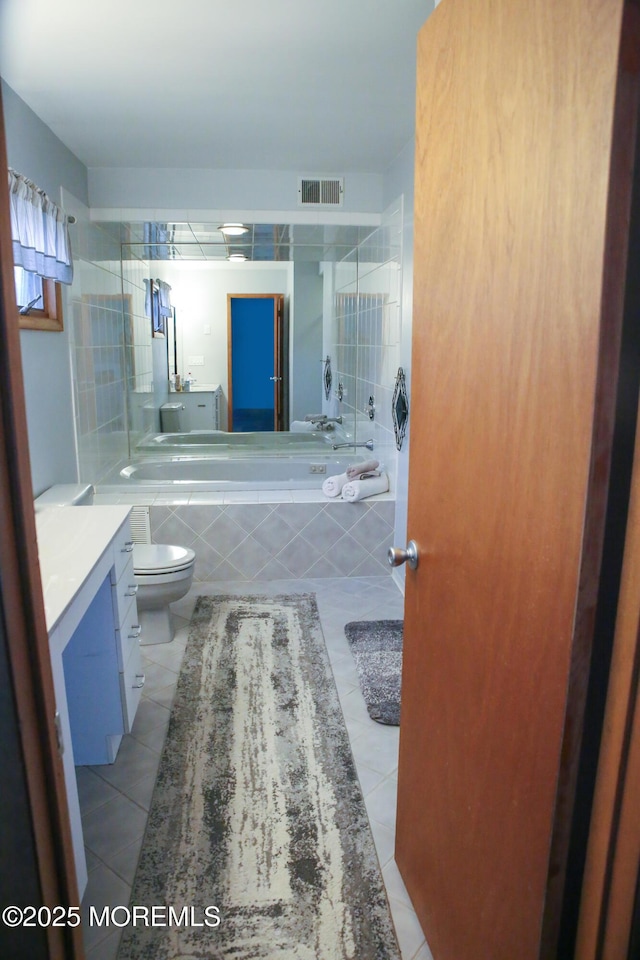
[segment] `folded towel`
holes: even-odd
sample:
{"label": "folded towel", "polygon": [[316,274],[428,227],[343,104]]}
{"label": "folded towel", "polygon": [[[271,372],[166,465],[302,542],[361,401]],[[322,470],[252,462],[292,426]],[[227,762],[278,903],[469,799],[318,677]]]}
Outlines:
{"label": "folded towel", "polygon": [[358,501],[376,494],[387,492],[389,488],[389,479],[387,474],[384,473],[377,476],[372,476],[347,482],[342,489],[342,496],[344,500],[351,502]]}
{"label": "folded towel", "polygon": [[322,485],[322,490],[325,495],[331,497],[335,497],[339,496],[348,480],[347,474],[343,472],[343,474],[331,476],[325,479]]}
{"label": "folded towel", "polygon": [[350,480],[358,478],[363,474],[375,471],[379,466],[379,461],[374,459],[361,463],[350,465],[347,469],[346,473]]}
{"label": "folded towel", "polygon": [[302,421],[291,421],[290,428],[291,432],[312,432],[317,429],[316,425],[310,422]]}

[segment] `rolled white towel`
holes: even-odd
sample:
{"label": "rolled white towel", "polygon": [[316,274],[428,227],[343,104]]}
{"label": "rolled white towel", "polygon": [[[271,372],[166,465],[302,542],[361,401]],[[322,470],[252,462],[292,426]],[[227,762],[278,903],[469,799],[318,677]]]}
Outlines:
{"label": "rolled white towel", "polygon": [[325,495],[329,497],[335,497],[339,496],[348,480],[347,474],[343,472],[343,474],[331,476],[325,479],[322,485],[322,490]]}
{"label": "rolled white towel", "polygon": [[311,432],[316,429],[316,425],[310,422],[302,421],[291,421],[290,428],[291,432]]}
{"label": "rolled white towel", "polygon": [[379,466],[379,461],[374,459],[361,463],[353,464],[348,467],[346,472],[349,479],[352,480],[358,478],[363,474],[375,471]]}
{"label": "rolled white towel", "polygon": [[389,488],[389,479],[387,474],[383,473],[378,476],[372,476],[347,482],[342,489],[342,496],[344,500],[351,502],[358,501],[377,494],[387,492]]}

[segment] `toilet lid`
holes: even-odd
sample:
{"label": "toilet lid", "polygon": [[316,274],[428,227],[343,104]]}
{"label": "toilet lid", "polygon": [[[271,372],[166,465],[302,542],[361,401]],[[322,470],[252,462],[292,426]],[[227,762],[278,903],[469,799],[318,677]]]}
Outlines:
{"label": "toilet lid", "polygon": [[160,544],[133,544],[133,557],[134,573],[139,574],[155,574],[179,571],[189,566],[195,560],[195,554],[192,549],[179,546]]}

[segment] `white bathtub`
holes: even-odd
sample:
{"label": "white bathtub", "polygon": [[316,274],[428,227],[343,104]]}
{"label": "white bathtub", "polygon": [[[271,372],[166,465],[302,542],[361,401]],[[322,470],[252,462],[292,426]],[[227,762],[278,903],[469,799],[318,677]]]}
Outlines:
{"label": "white bathtub", "polygon": [[231,457],[213,456],[185,456],[141,459],[131,463],[117,471],[105,482],[109,485],[120,484],[137,491],[142,487],[156,488],[163,486],[175,491],[189,488],[201,491],[234,490],[261,490],[320,489],[326,477],[344,473],[348,465],[363,461],[362,456],[356,456],[354,451],[345,451],[345,455],[324,455],[317,458],[296,456]]}
{"label": "white bathtub", "polygon": [[[211,431],[201,430],[184,433],[166,433],[148,436],[138,444],[137,449],[143,456],[164,453],[177,455],[182,451],[203,455],[209,453],[216,454],[220,453],[236,455],[277,453],[298,452],[330,449],[332,443],[343,439],[342,435],[338,435],[333,431],[290,432],[241,432]],[[192,450],[195,446],[202,448],[197,451]]]}

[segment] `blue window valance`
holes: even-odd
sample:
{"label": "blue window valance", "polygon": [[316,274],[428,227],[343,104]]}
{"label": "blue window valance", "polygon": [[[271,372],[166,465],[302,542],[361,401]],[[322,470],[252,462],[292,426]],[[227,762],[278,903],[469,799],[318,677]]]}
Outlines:
{"label": "blue window valance", "polygon": [[73,278],[73,266],[67,215],[46,194],[31,181],[9,168],[8,175],[10,199],[10,209],[14,264],[30,274],[71,285]]}
{"label": "blue window valance", "polygon": [[156,312],[159,317],[167,318],[172,315],[172,309],[170,297],[171,286],[160,279],[152,280],[145,279],[145,312],[148,317],[152,317]]}

